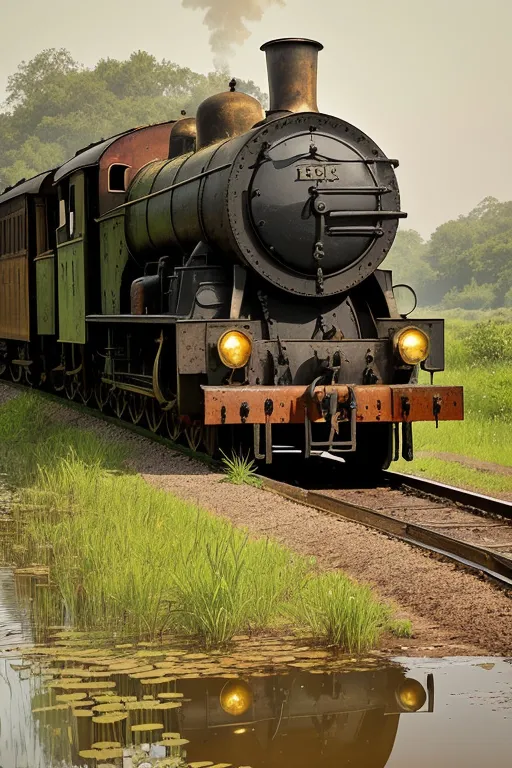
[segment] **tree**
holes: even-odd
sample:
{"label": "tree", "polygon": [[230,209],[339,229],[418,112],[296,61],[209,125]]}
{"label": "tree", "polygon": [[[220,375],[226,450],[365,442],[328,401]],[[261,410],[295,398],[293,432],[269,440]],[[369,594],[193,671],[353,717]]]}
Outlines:
{"label": "tree", "polygon": [[[28,62],[22,62],[15,73],[8,78],[6,103],[0,114],[0,189],[62,163],[82,147],[135,126],[177,119],[183,109],[191,116],[205,97],[228,88],[230,74],[226,71],[218,71],[203,75],[166,60],[160,61],[145,51],[134,52],[128,60],[103,59],[92,69],[83,68],[66,49],[47,49]],[[240,80],[237,87],[264,102],[265,96],[253,82]]]}
{"label": "tree", "polygon": [[433,304],[437,299],[434,290],[436,275],[426,259],[427,245],[416,230],[399,230],[390,252],[383,263],[382,268],[392,270],[394,284],[404,283],[411,286],[416,293],[420,304]]}
{"label": "tree", "polygon": [[490,296],[488,287],[492,285],[494,295],[493,306],[502,306],[506,295],[512,284],[512,202],[500,202],[494,198],[487,197],[467,215],[441,225],[433,234],[428,245],[427,258],[433,270],[437,273],[439,285],[450,292],[449,300],[451,304],[456,295],[477,297],[477,287],[487,288],[480,293],[487,304]]}

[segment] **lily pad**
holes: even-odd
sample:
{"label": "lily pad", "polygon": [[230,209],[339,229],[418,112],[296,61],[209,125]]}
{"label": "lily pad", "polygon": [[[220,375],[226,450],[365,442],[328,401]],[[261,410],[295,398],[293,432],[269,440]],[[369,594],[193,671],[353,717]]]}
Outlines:
{"label": "lily pad", "polygon": [[169,709],[178,708],[182,706],[181,702],[161,702],[163,703],[158,703],[153,706],[152,708],[156,710],[164,710]]}
{"label": "lily pad", "polygon": [[69,705],[65,703],[60,703],[62,704],[57,704],[49,706],[36,708],[32,710],[32,713],[39,713],[43,712],[63,710],[67,709]]}
{"label": "lily pad", "polygon": [[124,701],[122,697],[112,694],[106,693],[108,694],[101,694],[94,696],[96,703],[112,703]]}
{"label": "lily pad", "polygon": [[135,724],[131,726],[131,730],[136,732],[159,730],[163,729],[163,724],[157,723],[145,723],[143,724]]}
{"label": "lily pad", "polygon": [[154,685],[173,682],[175,678],[171,677],[155,677],[157,678],[141,679],[140,682],[143,685]]}
{"label": "lily pad", "polygon": [[103,759],[123,757],[123,748],[111,748],[110,749],[94,750],[96,749],[83,750],[79,752],[80,757],[87,758]]}
{"label": "lily pad", "polygon": [[98,750],[113,748],[118,748],[123,747],[121,743],[113,741],[104,741],[102,742],[96,742],[90,745],[92,749],[100,749]]}
{"label": "lily pad", "polygon": [[59,685],[55,685],[49,684],[53,687],[59,687],[66,690],[67,689],[88,690],[92,691],[115,688],[116,685],[115,681],[95,681],[97,680],[89,681],[61,680]]}
{"label": "lily pad", "polygon": [[93,711],[101,713],[110,712],[118,712],[125,709],[124,705],[118,702],[114,702],[112,703],[104,703],[98,704],[92,707]]}
{"label": "lily pad", "polygon": [[93,717],[93,722],[106,724],[110,724],[122,721],[128,717],[128,712],[123,712],[118,711],[105,714],[101,714]]}
{"label": "lily pad", "polygon": [[183,698],[184,694],[180,692],[162,692],[157,694],[158,698],[161,699],[179,699]]}
{"label": "lily pad", "polygon": [[76,693],[60,694],[56,695],[56,702],[76,702],[87,698],[87,694],[84,692],[74,692]]}
{"label": "lily pad", "polygon": [[94,714],[91,710],[87,709],[74,709],[73,708],[72,713],[75,717],[93,717],[93,713]]}
{"label": "lily pad", "polygon": [[214,765],[213,761],[195,761],[197,762],[188,763],[188,768],[208,768]]}
{"label": "lily pad", "polygon": [[164,739],[157,742],[157,745],[162,746],[174,747],[183,746],[189,743],[189,740],[179,738],[181,739]]}

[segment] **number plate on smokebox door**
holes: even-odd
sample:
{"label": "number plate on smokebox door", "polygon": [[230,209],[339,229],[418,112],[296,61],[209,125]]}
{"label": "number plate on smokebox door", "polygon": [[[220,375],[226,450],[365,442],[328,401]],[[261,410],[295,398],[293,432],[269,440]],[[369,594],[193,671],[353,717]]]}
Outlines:
{"label": "number plate on smokebox door", "polygon": [[331,164],[326,164],[322,165],[303,165],[297,166],[297,180],[304,180],[308,181],[315,180],[339,181],[339,165]]}

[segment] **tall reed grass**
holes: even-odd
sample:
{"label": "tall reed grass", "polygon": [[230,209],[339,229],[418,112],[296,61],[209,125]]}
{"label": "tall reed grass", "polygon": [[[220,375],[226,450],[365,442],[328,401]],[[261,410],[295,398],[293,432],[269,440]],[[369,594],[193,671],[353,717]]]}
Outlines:
{"label": "tall reed grass", "polygon": [[339,574],[318,574],[314,560],[297,555],[272,540],[251,540],[247,533],[193,505],[153,487],[124,466],[127,448],[98,438],[93,434],[59,424],[50,418],[48,407],[40,397],[29,393],[0,407],[0,466],[17,489],[19,500],[17,515],[21,523],[24,551],[18,555],[19,563],[36,562],[49,565],[51,575],[73,624],[80,629],[107,629],[117,636],[157,637],[168,632],[196,637],[207,647],[228,642],[237,632],[262,630],[292,622],[319,637],[354,652],[374,646],[388,623],[389,611],[367,587],[361,587]]}

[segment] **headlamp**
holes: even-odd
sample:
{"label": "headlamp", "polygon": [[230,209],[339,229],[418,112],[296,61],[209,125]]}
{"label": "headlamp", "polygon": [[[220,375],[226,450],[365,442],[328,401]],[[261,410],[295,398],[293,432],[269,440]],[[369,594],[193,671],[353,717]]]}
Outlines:
{"label": "headlamp", "polygon": [[430,340],[426,333],[418,328],[410,327],[398,332],[395,336],[395,346],[403,362],[412,366],[417,365],[422,362],[428,357],[430,350]]}
{"label": "headlamp", "polygon": [[405,678],[404,680],[397,690],[396,693],[397,702],[402,709],[409,712],[415,712],[422,708],[426,701],[427,695],[424,688],[417,680],[410,678]]}
{"label": "headlamp", "polygon": [[223,364],[229,368],[235,369],[242,368],[248,363],[252,350],[252,343],[249,337],[243,332],[236,330],[231,330],[224,333],[219,339],[217,345],[219,356]]}

